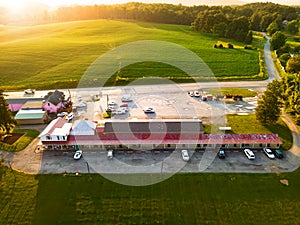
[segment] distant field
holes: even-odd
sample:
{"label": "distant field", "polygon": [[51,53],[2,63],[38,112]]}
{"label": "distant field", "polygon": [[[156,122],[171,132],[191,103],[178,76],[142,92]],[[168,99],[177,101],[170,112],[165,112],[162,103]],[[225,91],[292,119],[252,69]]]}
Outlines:
{"label": "distant field", "polygon": [[[27,88],[46,89],[76,87],[78,82],[90,64],[101,55],[114,48],[123,44],[140,40],[160,40],[175,43],[185,47],[194,52],[204,60],[219,80],[260,79],[259,75],[258,54],[256,50],[246,50],[242,48],[232,49],[216,49],[212,47],[217,40],[213,37],[193,32],[188,26],[158,24],[124,21],[97,20],[95,21],[84,21],[50,24],[25,27],[1,27],[0,32],[0,88],[7,90],[14,90]],[[150,62],[129,66],[120,72],[121,78],[128,78],[130,81],[140,76],[150,76],[157,75],[171,78],[179,82],[192,82],[192,79],[186,79],[186,74],[178,69],[165,64],[154,64]],[[107,85],[119,85],[126,84],[123,79],[116,82],[113,77]]]}
{"label": "distant field", "polygon": [[[14,172],[6,168],[0,167],[0,224],[37,225],[51,225],[55,224],[62,225],[86,225],[103,224],[107,225],[160,224],[170,225],[197,224],[221,225],[230,224],[247,225],[251,224],[262,225],[268,223],[274,225],[300,224],[298,209],[300,205],[300,171],[280,174],[214,174],[205,173],[193,174],[178,174],[161,183],[144,187],[125,186],[113,183],[96,174],[92,175],[66,176],[56,174],[32,176]],[[285,186],[280,183],[281,178],[289,180],[289,186]]]}

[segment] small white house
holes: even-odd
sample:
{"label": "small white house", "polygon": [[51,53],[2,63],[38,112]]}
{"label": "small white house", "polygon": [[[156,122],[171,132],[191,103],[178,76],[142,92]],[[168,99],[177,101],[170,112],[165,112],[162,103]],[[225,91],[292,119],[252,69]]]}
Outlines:
{"label": "small white house", "polygon": [[39,137],[42,142],[53,141],[59,141],[66,142],[70,133],[72,127],[72,123],[68,123],[68,121],[62,118],[58,118],[54,120],[53,120],[39,136]]}

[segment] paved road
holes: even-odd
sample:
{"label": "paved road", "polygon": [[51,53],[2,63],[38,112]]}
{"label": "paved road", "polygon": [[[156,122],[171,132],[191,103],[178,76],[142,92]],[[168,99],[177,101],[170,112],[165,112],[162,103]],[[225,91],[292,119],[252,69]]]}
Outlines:
{"label": "paved road", "polygon": [[274,79],[280,79],[280,77],[274,65],[273,59],[271,54],[270,45],[270,37],[263,33],[264,37],[268,40],[267,41],[264,46],[264,56],[267,69],[268,73],[269,76],[268,81],[272,81]]}

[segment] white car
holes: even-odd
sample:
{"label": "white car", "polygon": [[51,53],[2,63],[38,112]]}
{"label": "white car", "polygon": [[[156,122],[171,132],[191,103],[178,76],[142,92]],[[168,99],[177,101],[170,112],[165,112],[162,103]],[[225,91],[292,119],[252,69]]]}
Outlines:
{"label": "white car", "polygon": [[70,121],[71,120],[74,118],[74,113],[72,112],[70,113],[66,116],[66,120]]}
{"label": "white car", "polygon": [[82,156],[82,150],[77,150],[75,153],[73,158],[76,160],[79,160]]}
{"label": "white car", "polygon": [[118,115],[124,114],[129,110],[125,111],[127,110],[124,108],[119,108],[111,111],[113,112],[111,113]]}
{"label": "white car", "polygon": [[244,149],[244,152],[246,156],[249,160],[254,160],[255,158],[255,156],[253,152],[249,149]]}
{"label": "white car", "polygon": [[147,107],[147,106],[143,108],[144,113],[155,113],[154,109],[151,107]]}
{"label": "white car", "polygon": [[68,113],[66,112],[60,112],[62,113],[58,113],[57,116],[58,117],[64,117],[68,115]]}
{"label": "white car", "polygon": [[123,97],[122,95],[121,101],[124,102],[131,102],[132,100],[130,95],[124,95]]}
{"label": "white car", "polygon": [[275,159],[275,155],[273,154],[272,150],[271,150],[268,148],[263,148],[263,150],[267,157],[271,159]]}
{"label": "white car", "polygon": [[184,161],[189,161],[190,159],[189,155],[187,150],[181,150],[182,158]]}
{"label": "white car", "polygon": [[199,91],[194,91],[194,96],[196,97],[200,97],[200,95]]}
{"label": "white car", "polygon": [[34,94],[35,92],[35,90],[31,89],[27,89],[23,92],[25,92],[25,94]]}
{"label": "white car", "polygon": [[108,150],[107,155],[108,160],[109,159],[113,159],[113,150],[109,149],[111,150]]}
{"label": "white car", "polygon": [[194,97],[194,92],[193,91],[189,91],[188,94],[190,97]]}

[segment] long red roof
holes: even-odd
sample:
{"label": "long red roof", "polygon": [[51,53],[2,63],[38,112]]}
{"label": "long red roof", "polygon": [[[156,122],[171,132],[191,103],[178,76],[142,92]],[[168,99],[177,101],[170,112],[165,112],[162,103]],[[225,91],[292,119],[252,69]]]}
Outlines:
{"label": "long red roof", "polygon": [[181,133],[170,133],[164,134],[156,133],[152,134],[146,133],[134,133],[130,134],[126,133],[120,133],[116,134],[112,133],[104,133],[96,135],[81,135],[75,136],[69,134],[68,141],[63,143],[58,141],[52,141],[50,142],[46,141],[42,143],[48,145],[54,144],[58,145],[62,144],[71,145],[117,145],[124,144],[122,145],[131,144],[280,144],[282,143],[277,134],[209,134],[187,133],[179,134]]}

